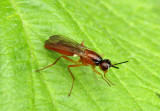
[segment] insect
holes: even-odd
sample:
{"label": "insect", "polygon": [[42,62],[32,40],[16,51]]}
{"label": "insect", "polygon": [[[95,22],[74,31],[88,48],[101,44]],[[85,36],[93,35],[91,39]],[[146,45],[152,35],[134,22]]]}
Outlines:
{"label": "insect", "polygon": [[[55,65],[60,58],[63,58],[75,64],[73,65],[68,65],[68,69],[71,76],[73,80],[71,88],[69,93],[68,96],[70,96],[72,91],[75,79],[70,69],[72,67],[89,66],[89,64],[92,68],[92,70],[102,77],[102,79],[106,81],[109,86],[111,85],[109,84],[115,85],[110,81],[109,80],[105,75],[107,72],[108,68],[113,67],[119,69],[119,68],[114,65],[116,65],[128,62],[129,61],[126,61],[114,64],[111,64],[111,61],[108,59],[102,59],[102,57],[94,51],[84,46],[84,41],[80,44],[77,42],[71,39],[66,37],[67,36],[58,35],[54,35],[49,38],[49,39],[45,41],[45,45],[44,45],[46,49],[52,50],[61,54],[63,55],[58,58],[57,58],[55,62],[41,69],[35,71],[37,71],[37,72],[47,68],[51,66]],[[66,56],[78,56],[81,58],[77,61],[74,61]],[[104,74],[103,75],[94,68],[97,66],[99,66],[100,70],[102,70]]]}

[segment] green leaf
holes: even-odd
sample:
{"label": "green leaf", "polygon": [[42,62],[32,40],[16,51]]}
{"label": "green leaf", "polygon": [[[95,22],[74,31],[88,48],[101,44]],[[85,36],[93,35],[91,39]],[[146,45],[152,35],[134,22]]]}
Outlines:
{"label": "green leaf", "polygon": [[[56,111],[54,110],[65,111],[77,110],[84,111],[156,111],[160,110],[160,59],[160,4],[159,0],[129,0],[131,1],[122,0],[71,0],[1,0],[0,5],[0,64],[0,111]],[[61,59],[56,65],[39,72],[35,72],[35,70],[42,68],[54,62],[61,54],[44,49],[44,42],[52,35],[58,35],[56,34],[67,36],[79,42],[85,41],[85,45],[100,54],[109,59],[114,63],[121,62],[128,60],[130,62],[118,66],[120,69],[111,68],[106,75],[108,79],[114,83],[114,86],[109,87],[101,77],[93,72],[90,66],[73,68],[71,70],[75,77],[75,83],[72,93],[70,97],[67,96],[70,90],[72,82],[72,79],[67,68],[67,65],[73,64],[68,61]],[[78,61],[78,58],[73,59]],[[99,71],[99,68],[95,68]]]}

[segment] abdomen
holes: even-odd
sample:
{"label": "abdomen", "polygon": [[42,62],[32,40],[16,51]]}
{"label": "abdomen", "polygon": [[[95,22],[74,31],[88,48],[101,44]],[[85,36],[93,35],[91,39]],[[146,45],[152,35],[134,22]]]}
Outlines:
{"label": "abdomen", "polygon": [[45,48],[52,50],[61,54],[69,56],[73,56],[74,55],[73,51],[72,53],[70,48],[69,50],[69,48],[56,45],[49,46],[46,44],[45,43]]}

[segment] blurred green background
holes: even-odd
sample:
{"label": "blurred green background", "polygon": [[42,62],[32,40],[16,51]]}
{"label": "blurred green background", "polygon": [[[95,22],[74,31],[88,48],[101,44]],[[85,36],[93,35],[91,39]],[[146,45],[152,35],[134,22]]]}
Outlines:
{"label": "blurred green background", "polygon": [[[76,111],[156,111],[160,110],[160,56],[160,0],[114,0],[116,1],[110,0],[2,0],[0,3],[0,83],[0,111]],[[109,87],[101,78],[92,71],[90,67],[85,67],[73,68],[71,69],[75,77],[75,84],[72,93],[70,97],[67,96],[70,90],[72,79],[67,69],[67,65],[73,64],[63,59],[62,59],[54,66],[40,72],[36,73],[35,70],[41,68],[54,62],[60,55],[60,54],[44,49],[44,41],[48,39],[50,36],[55,34],[64,35],[69,37],[79,42],[85,41],[85,45],[100,54],[109,59],[114,63],[121,62],[127,60],[130,62],[119,66],[119,70],[112,68],[108,70],[107,77],[116,85]]]}

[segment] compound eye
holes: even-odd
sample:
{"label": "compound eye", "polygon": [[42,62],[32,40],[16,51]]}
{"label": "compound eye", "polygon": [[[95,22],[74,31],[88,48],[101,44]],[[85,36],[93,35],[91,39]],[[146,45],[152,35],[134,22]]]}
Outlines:
{"label": "compound eye", "polygon": [[104,60],[104,62],[101,62],[100,66],[103,71],[106,71],[109,67],[108,62],[107,64]]}

